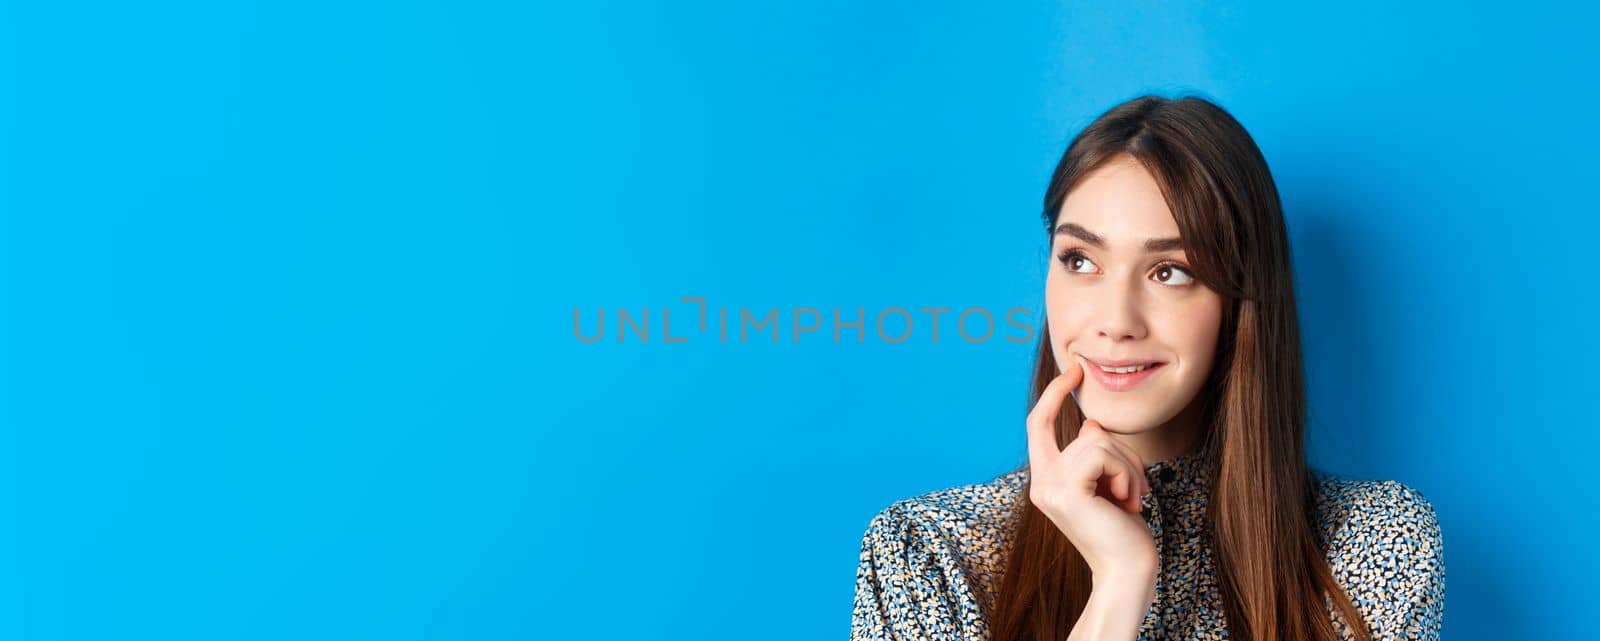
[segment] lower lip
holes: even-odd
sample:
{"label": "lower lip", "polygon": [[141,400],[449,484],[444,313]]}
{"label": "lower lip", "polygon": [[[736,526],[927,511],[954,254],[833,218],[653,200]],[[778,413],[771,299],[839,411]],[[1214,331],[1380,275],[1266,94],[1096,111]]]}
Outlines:
{"label": "lower lip", "polygon": [[1085,368],[1096,381],[1105,389],[1118,392],[1130,390],[1144,381],[1165,367],[1165,363],[1155,365],[1134,373],[1122,374],[1107,372],[1092,363],[1088,363]]}

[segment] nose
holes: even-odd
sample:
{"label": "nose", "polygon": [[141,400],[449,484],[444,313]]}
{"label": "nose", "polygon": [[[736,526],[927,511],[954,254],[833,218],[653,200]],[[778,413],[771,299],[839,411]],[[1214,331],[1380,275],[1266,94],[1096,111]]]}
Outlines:
{"label": "nose", "polygon": [[1147,330],[1139,297],[1141,291],[1136,287],[1108,280],[1092,294],[1093,325],[1098,335],[1113,342],[1124,340],[1138,340],[1144,338]]}

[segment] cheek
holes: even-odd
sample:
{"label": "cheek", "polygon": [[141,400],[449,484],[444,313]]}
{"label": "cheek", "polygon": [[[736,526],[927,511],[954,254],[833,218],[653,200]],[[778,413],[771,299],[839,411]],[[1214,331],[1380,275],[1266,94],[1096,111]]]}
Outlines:
{"label": "cheek", "polygon": [[1082,306],[1077,306],[1070,304],[1070,297],[1064,287],[1059,283],[1047,280],[1045,300],[1046,304],[1047,322],[1053,338],[1059,344],[1063,338],[1069,338],[1072,334],[1072,328],[1081,321],[1073,317],[1083,314]]}
{"label": "cheek", "polygon": [[1221,313],[1220,301],[1206,300],[1192,305],[1185,306],[1172,317],[1173,322],[1169,325],[1176,340],[1174,347],[1179,350],[1194,363],[1208,369],[1214,357],[1220,327]]}

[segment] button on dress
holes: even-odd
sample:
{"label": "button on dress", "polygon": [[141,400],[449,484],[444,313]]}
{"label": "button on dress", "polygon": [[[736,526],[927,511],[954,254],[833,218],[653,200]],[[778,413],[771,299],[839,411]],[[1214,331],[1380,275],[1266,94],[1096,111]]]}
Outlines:
{"label": "button on dress", "polygon": [[[978,599],[991,600],[1011,532],[1007,524],[1029,473],[1025,467],[986,482],[943,489],[893,502],[870,521],[861,542],[851,629],[851,640],[946,641],[991,641]],[[1432,506],[1420,492],[1397,481],[1355,480],[1311,469],[1316,495],[1315,518],[1335,580],[1345,589],[1376,639],[1438,640],[1443,618],[1445,572],[1441,531]],[[1228,637],[1215,567],[1207,544],[1210,526],[1203,521],[1210,488],[1204,483],[1210,464],[1199,450],[1146,466],[1152,491],[1143,497],[1141,513],[1156,543],[1160,566],[1153,603],[1140,626],[1138,640],[1220,640]],[[1355,638],[1340,613],[1326,597],[1324,604],[1343,639]]]}

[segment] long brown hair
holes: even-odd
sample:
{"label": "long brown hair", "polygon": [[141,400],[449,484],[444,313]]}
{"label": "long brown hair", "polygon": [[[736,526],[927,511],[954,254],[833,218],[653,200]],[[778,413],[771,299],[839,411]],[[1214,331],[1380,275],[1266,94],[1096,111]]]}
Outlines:
{"label": "long brown hair", "polygon": [[[1372,638],[1353,602],[1334,580],[1313,521],[1315,496],[1304,453],[1304,379],[1289,245],[1279,197],[1264,157],[1246,130],[1224,109],[1202,98],[1143,96],[1111,108],[1077,135],[1061,158],[1045,194],[1043,216],[1048,244],[1065,197],[1082,178],[1121,153],[1137,158],[1156,180],[1179,228],[1195,278],[1224,297],[1224,310],[1214,367],[1196,399],[1205,431],[1200,446],[1209,464],[1208,529],[1230,638],[1242,641],[1341,641],[1323,598],[1330,598],[1360,640]],[[1019,495],[1006,562],[991,600],[983,603],[994,641],[1060,641],[1069,634],[1085,607],[1091,588],[1090,568],[1059,529],[1030,502],[1026,485]],[[1050,381],[1059,374],[1047,325],[1040,334],[1029,398],[1030,409]],[[1058,445],[1072,441],[1084,419],[1074,403],[1064,403],[1055,428]]]}

